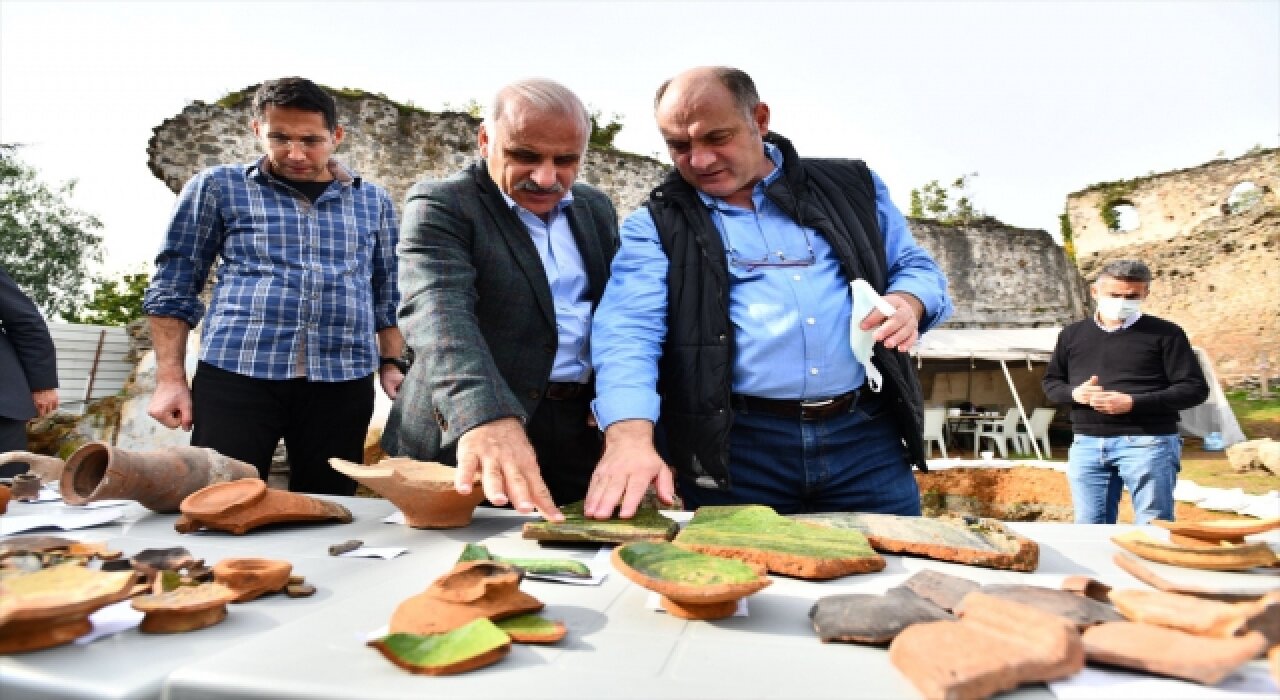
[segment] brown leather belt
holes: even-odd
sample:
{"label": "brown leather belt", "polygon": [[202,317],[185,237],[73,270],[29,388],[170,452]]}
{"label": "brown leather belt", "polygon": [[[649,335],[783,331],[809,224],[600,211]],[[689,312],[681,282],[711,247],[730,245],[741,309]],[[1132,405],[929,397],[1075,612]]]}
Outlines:
{"label": "brown leather belt", "polygon": [[543,397],[547,399],[555,401],[571,400],[589,396],[591,393],[591,384],[587,383],[561,382],[549,382]]}
{"label": "brown leather belt", "polygon": [[854,390],[845,394],[822,400],[787,400],[773,399],[737,394],[732,395],[731,404],[734,410],[775,415],[788,418],[797,418],[804,421],[819,420],[850,411],[856,405],[860,390]]}

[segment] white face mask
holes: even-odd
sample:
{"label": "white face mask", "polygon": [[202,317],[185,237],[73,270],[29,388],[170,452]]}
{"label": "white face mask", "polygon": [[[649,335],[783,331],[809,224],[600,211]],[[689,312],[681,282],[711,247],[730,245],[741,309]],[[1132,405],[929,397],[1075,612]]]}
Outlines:
{"label": "white face mask", "polygon": [[1096,299],[1098,314],[1107,320],[1122,322],[1139,313],[1142,301],[1135,299],[1131,300],[1117,297],[1100,297]]}

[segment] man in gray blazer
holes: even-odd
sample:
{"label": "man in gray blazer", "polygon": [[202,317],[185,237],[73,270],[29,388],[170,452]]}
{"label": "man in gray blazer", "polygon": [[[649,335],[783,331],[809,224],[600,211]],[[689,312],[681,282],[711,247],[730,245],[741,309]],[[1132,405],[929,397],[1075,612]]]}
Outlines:
{"label": "man in gray blazer", "polygon": [[[0,453],[27,449],[26,422],[33,417],[47,415],[58,407],[56,360],[55,348],[47,326],[37,307],[9,276],[4,269],[0,267]],[[25,470],[25,464],[14,463],[0,468],[0,476],[8,476]]]}
{"label": "man in gray blazer", "polygon": [[501,88],[477,136],[481,158],[447,180],[419,182],[408,194],[401,225],[399,276],[403,296],[399,321],[415,357],[388,419],[382,443],[388,454],[458,464],[457,490],[467,493],[478,470],[489,502],[560,519],[556,504],[583,499],[601,449],[601,438],[589,411],[594,392],[589,347],[591,317],[600,298],[618,242],[617,217],[610,199],[596,188],[574,183],[585,156],[591,121],[581,101],[569,89],[546,79],[526,79]]}

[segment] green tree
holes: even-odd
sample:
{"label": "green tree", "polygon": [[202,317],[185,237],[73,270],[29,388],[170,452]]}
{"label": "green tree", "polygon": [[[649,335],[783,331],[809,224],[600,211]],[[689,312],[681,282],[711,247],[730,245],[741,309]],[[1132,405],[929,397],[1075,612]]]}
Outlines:
{"label": "green tree", "polygon": [[623,127],[623,115],[617,113],[613,114],[607,124],[601,125],[602,113],[598,108],[589,112],[591,127],[591,133],[589,139],[589,145],[593,147],[609,149],[613,148],[614,140]]}
{"label": "green tree", "polygon": [[142,301],[150,276],[147,272],[125,273],[118,279],[99,277],[94,279],[95,288],[90,299],[82,308],[63,316],[68,322],[101,325],[121,326],[143,316]]}
{"label": "green tree", "polygon": [[[978,176],[976,172],[957,177],[949,187],[940,184],[938,180],[930,181],[920,188],[911,190],[910,199],[910,216],[914,218],[935,220],[946,225],[965,225],[977,219],[985,218],[985,213],[975,207],[969,192],[970,178]],[[950,203],[954,194],[954,203]]]}
{"label": "green tree", "polygon": [[75,184],[73,180],[53,189],[39,180],[37,170],[15,157],[19,146],[0,143],[0,265],[49,317],[64,317],[77,311],[81,302],[90,264],[101,260],[101,223],[95,216],[75,208],[69,203]]}

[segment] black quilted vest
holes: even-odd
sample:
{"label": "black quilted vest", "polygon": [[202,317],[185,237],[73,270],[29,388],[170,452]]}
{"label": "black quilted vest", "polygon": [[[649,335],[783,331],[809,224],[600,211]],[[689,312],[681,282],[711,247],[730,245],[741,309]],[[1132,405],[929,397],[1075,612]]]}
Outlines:
{"label": "black quilted vest", "polygon": [[[730,321],[727,258],[720,236],[697,192],[674,171],[652,192],[647,203],[669,262],[667,334],[659,367],[659,392],[662,398],[661,421],[665,431],[670,462],[681,474],[707,489],[730,487],[728,436],[734,419],[730,405],[734,340]],[[870,171],[861,160],[800,159],[788,140],[771,132],[764,139],[780,148],[784,158],[783,175],[767,188],[765,195],[795,221],[820,233],[831,244],[849,280],[861,277],[882,295],[886,287],[886,253],[877,220],[875,193]],[[922,434],[922,394],[916,373],[907,354],[888,351],[877,343],[873,360],[884,376],[883,396],[898,424],[909,462],[925,470]]]}

